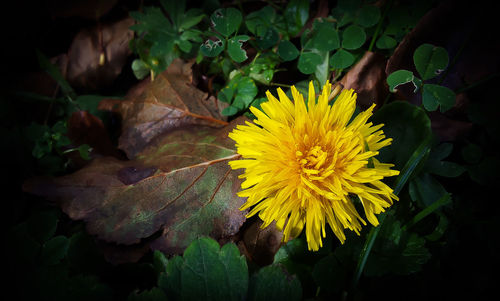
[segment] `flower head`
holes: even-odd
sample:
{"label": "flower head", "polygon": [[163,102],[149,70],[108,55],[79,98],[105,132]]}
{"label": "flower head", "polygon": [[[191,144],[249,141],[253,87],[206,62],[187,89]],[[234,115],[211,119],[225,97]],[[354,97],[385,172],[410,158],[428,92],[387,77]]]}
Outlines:
{"label": "flower head", "polygon": [[244,168],[245,172],[239,177],[246,178],[241,185],[243,190],[237,194],[242,197],[247,197],[247,202],[239,209],[244,210],[254,206],[246,217],[259,213],[264,228],[274,221],[280,230],[285,229],[283,238],[285,242],[301,233],[304,225],[309,249],[318,250],[322,245],[322,237],[326,236],[325,227],[326,222],[341,242],[345,241],[344,229],[350,229],[359,234],[362,224],[367,224],[357,211],[353,202],[353,195],[357,196],[364,209],[364,215],[371,224],[378,225],[376,216],[392,204],[392,200],[397,199],[392,189],[381,181],[385,177],[397,175],[399,171],[391,170],[392,164],[384,164],[375,159],[379,149],[390,144],[393,139],[386,139],[381,129],[382,125],[374,125],[368,121],[375,105],[360,113],[350,122],[355,109],[356,95],[352,90],[343,90],[333,104],[328,104],[332,86],[327,82],[317,102],[313,85],[311,81],[307,103],[295,87],[292,87],[293,103],[282,90],[278,89],[279,100],[267,91],[268,102],[261,104],[262,111],[254,107],[249,108],[258,119],[239,126],[228,135],[236,142],[237,151],[243,159],[229,162],[232,169]]}

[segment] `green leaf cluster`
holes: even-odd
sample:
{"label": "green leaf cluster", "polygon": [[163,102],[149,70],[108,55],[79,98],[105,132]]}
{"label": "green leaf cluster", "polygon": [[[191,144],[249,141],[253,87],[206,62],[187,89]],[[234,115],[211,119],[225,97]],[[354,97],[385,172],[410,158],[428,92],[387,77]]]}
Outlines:
{"label": "green leaf cluster", "polygon": [[435,46],[430,44],[421,44],[415,51],[413,57],[414,64],[417,71],[421,78],[417,77],[412,71],[406,70],[398,70],[390,74],[387,78],[387,82],[392,92],[395,92],[397,87],[408,83],[412,83],[414,87],[413,93],[421,91],[423,107],[429,111],[435,111],[439,107],[441,112],[445,112],[454,106],[456,97],[455,93],[451,89],[438,84],[426,83],[424,82],[435,78],[441,74],[447,68],[449,60],[448,54],[444,48]]}
{"label": "green leaf cluster", "polygon": [[153,266],[158,274],[157,287],[140,292],[134,292],[129,296],[129,300],[260,300],[300,300],[302,293],[300,282],[295,276],[291,276],[279,265],[274,265],[262,268],[250,275],[246,260],[240,253],[237,247],[231,243],[226,244],[221,248],[217,242],[210,238],[202,237],[192,242],[182,256],[177,256],[167,259],[164,254],[158,251],[154,251]]}
{"label": "green leaf cluster", "polygon": [[160,2],[163,9],[156,7],[144,7],[143,12],[137,11],[129,13],[138,23],[130,27],[136,32],[138,37],[131,41],[131,47],[133,51],[139,55],[139,59],[134,60],[132,64],[132,69],[136,77],[140,79],[151,73],[153,77],[166,69],[174,59],[178,57],[183,53],[191,53],[194,48],[192,43],[197,44],[202,42],[201,33],[203,32],[193,27],[203,20],[204,14],[198,9],[190,9],[186,11],[186,4],[185,0],[173,1],[161,0]]}

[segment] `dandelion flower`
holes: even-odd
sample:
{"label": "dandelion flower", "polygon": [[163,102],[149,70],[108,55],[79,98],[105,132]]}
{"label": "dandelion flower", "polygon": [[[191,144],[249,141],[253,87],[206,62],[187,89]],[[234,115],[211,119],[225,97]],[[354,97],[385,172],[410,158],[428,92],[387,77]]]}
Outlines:
{"label": "dandelion flower", "polygon": [[341,242],[345,241],[344,229],[350,229],[358,234],[365,222],[354,206],[354,201],[361,203],[367,220],[374,226],[379,225],[375,215],[382,212],[398,199],[391,188],[381,181],[385,177],[397,175],[399,171],[389,169],[394,165],[381,163],[374,158],[382,147],[389,145],[393,139],[386,139],[381,128],[384,124],[374,125],[368,121],[375,105],[360,113],[350,122],[355,109],[357,94],[352,90],[343,90],[333,104],[328,104],[332,86],[327,82],[317,102],[313,85],[311,81],[307,103],[295,87],[292,88],[293,103],[281,89],[277,89],[279,100],[267,91],[268,101],[261,104],[262,111],[254,107],[249,108],[258,119],[236,127],[228,136],[236,142],[237,151],[242,159],[229,162],[232,169],[246,169],[240,177],[245,179],[241,185],[242,190],[237,195],[247,198],[246,203],[239,209],[244,210],[253,206],[247,217],[258,214],[263,221],[263,228],[276,221],[277,228],[284,231],[283,242],[299,235],[305,226],[308,249],[317,251],[322,245],[322,238],[326,236],[325,227],[326,222]]}

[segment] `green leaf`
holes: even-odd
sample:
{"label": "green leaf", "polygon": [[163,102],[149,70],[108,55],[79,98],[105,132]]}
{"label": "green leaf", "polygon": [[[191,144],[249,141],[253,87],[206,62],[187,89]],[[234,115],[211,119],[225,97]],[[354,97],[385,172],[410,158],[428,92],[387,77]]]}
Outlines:
{"label": "green leaf", "polygon": [[45,243],[42,247],[41,253],[40,258],[41,256],[41,262],[45,265],[54,265],[58,263],[62,259],[66,256],[68,250],[69,244],[69,240],[64,236],[56,236]]}
{"label": "green leaf", "polygon": [[240,11],[234,8],[228,7],[230,8],[221,8],[216,10],[211,16],[212,24],[215,30],[224,36],[227,37],[235,32],[236,32],[242,21],[242,15]]}
{"label": "green leaf", "polygon": [[288,33],[292,36],[297,35],[302,29],[309,17],[309,0],[293,0],[288,3],[285,9],[284,13],[284,17],[287,27]]}
{"label": "green leaf", "polygon": [[361,3],[361,0],[339,0],[337,3],[337,9],[342,12],[344,13],[346,12],[350,12],[354,13],[359,7]]}
{"label": "green leaf", "polygon": [[209,238],[199,238],[192,243],[184,252],[184,262],[181,272],[181,277],[182,299],[189,300],[241,300],[246,296],[248,285],[248,272],[245,258],[239,254],[238,250],[234,244],[230,244],[226,246],[221,250],[218,243],[214,240]]}
{"label": "green leaf", "polygon": [[57,83],[61,88],[62,91],[65,96],[69,96],[74,97],[76,94],[73,89],[56,66],[52,64],[46,56],[38,50],[36,50],[36,54],[40,67],[52,77]]}
{"label": "green leaf", "polygon": [[424,81],[436,77],[440,73],[447,67],[449,58],[447,53],[445,49],[441,47],[437,47],[433,45],[429,44],[423,44],[417,48],[415,52],[413,57],[415,66]]}
{"label": "green leaf", "polygon": [[409,190],[410,195],[413,201],[420,205],[420,207],[424,208],[432,204],[438,200],[444,195],[448,193],[441,184],[433,177],[428,173],[424,173],[415,177],[410,181]]}
{"label": "green leaf", "polygon": [[345,269],[339,262],[335,255],[330,254],[317,262],[314,266],[313,270],[312,275],[318,287],[331,293],[337,293],[346,287],[347,277]]}
{"label": "green leaf", "polygon": [[140,292],[131,292],[128,297],[126,301],[166,301],[167,297],[163,291],[159,288],[155,287],[150,290],[148,290]]}
{"label": "green leaf", "polygon": [[67,259],[71,267],[83,272],[94,273],[99,270],[103,266],[105,262],[100,250],[98,248],[94,239],[84,231],[81,231],[76,233],[70,237],[67,255]]}
{"label": "green leaf", "polygon": [[[409,229],[410,228],[426,217],[434,212],[441,207],[448,204],[452,201],[449,193],[444,193],[439,199],[435,201],[431,204],[426,207],[411,219],[403,228],[403,230]],[[437,235],[437,233],[435,234],[430,234],[433,235]],[[441,225],[441,227],[443,226],[445,225]]]}
{"label": "green leaf", "polygon": [[230,114],[234,112],[234,109],[238,109],[239,111],[244,110],[248,107],[255,97],[258,91],[256,86],[253,80],[249,77],[238,74],[219,92],[218,96],[220,100],[232,104],[232,108],[229,107],[222,111],[226,114]]}
{"label": "green leaf", "polygon": [[378,38],[376,43],[376,47],[380,49],[390,49],[394,48],[397,44],[397,41],[392,37],[386,34],[383,34]]}
{"label": "green leaf", "polygon": [[153,254],[153,266],[157,272],[159,274],[166,271],[168,263],[168,259],[166,258],[164,253],[160,251],[156,250],[155,250]]}
{"label": "green leaf", "polygon": [[[194,26],[200,22],[203,18],[204,16],[205,15],[201,14],[200,10],[195,9],[191,9],[186,12],[184,16],[182,16],[181,22],[179,28],[181,30],[185,30],[190,28]],[[171,1],[174,2],[176,1]]]}
{"label": "green leaf", "polygon": [[174,1],[166,0],[160,0],[161,5],[162,5],[165,10],[169,15],[173,23],[176,28],[179,28],[184,16],[184,13],[186,5],[186,1],[184,0],[178,0]]}
{"label": "green leaf", "polygon": [[415,87],[413,93],[417,92],[420,87],[422,83],[422,82],[419,78],[414,76],[413,72],[406,70],[397,70],[389,75],[387,78],[387,83],[391,92],[395,92],[397,87],[404,84],[412,82],[414,86]]}
{"label": "green leaf", "polygon": [[57,228],[58,222],[58,217],[56,211],[46,211],[37,213],[30,217],[27,221],[30,233],[37,241],[42,243],[47,241],[54,235]]}
{"label": "green leaf", "polygon": [[428,159],[425,166],[425,170],[429,172],[440,176],[449,177],[456,177],[462,174],[465,170],[465,168],[454,162],[442,161],[442,159],[446,158],[451,152],[453,148],[453,144],[449,143],[444,143],[432,149]]}
{"label": "green leaf", "polygon": [[182,267],[184,262],[181,256],[174,256],[168,261],[166,269],[166,273],[161,273],[158,278],[158,286],[163,289],[163,290],[168,296],[172,296],[174,300],[181,300],[182,289],[181,284],[181,279]]}
{"label": "green leaf", "polygon": [[483,159],[480,163],[475,165],[471,165],[467,167],[468,172],[471,179],[479,184],[494,187],[498,187],[498,170],[500,170],[500,161],[497,157],[489,156]]}
{"label": "green leaf", "polygon": [[353,64],[355,60],[355,57],[349,52],[343,49],[339,49],[331,56],[330,60],[330,64],[333,68],[338,70],[347,68]]}
{"label": "green leaf", "polygon": [[375,113],[372,120],[374,124],[385,123],[382,129],[387,137],[393,138],[392,145],[381,149],[378,158],[381,162],[392,163],[396,165],[395,169],[401,170],[417,148],[420,146],[421,142],[426,140],[432,137],[431,123],[428,116],[423,109],[405,102],[398,101],[385,105]]}
{"label": "green leaf", "polygon": [[380,9],[376,6],[371,5],[367,5],[362,7],[361,7],[356,18],[355,23],[363,27],[367,28],[376,25],[379,21],[381,16],[380,11]]}
{"label": "green leaf", "polygon": [[268,27],[266,31],[262,34],[258,35],[256,41],[258,46],[262,49],[267,49],[273,46],[278,42],[279,38],[279,34],[276,29],[272,27]]}
{"label": "green leaf", "polygon": [[424,84],[423,88],[422,97],[422,103],[426,110],[431,111],[435,111],[439,105],[441,112],[445,112],[454,106],[456,97],[454,92],[448,88],[443,86],[432,84]]}
{"label": "green leaf", "polygon": [[219,39],[214,41],[210,39],[209,39],[204,42],[204,43],[200,45],[200,50],[202,54],[208,57],[213,57],[217,56],[224,50],[225,44],[223,40]]}
{"label": "green leaf", "polygon": [[322,21],[322,19],[316,19],[314,23],[314,32],[310,46],[310,48],[319,50],[320,51],[329,51],[334,50],[340,47],[339,35],[337,31],[334,27],[332,23],[326,21]]}
{"label": "green leaf", "polygon": [[232,116],[238,113],[240,109],[234,106],[229,106],[225,108],[224,108],[221,113],[224,116]]}
{"label": "green leaf", "polygon": [[380,276],[392,273],[400,275],[406,275],[420,271],[422,264],[428,261],[431,255],[425,246],[425,239],[420,237],[416,234],[403,231],[400,222],[390,215],[389,215],[380,227],[382,227],[379,234],[378,239],[373,246],[373,250],[366,264],[365,270],[365,275],[370,276]]}
{"label": "green leaf", "polygon": [[467,163],[474,164],[479,163],[482,157],[483,153],[483,151],[481,147],[476,144],[472,143],[468,144],[462,148],[461,153],[463,158]]}
{"label": "green leaf", "polygon": [[285,61],[290,61],[296,59],[299,54],[299,52],[295,45],[288,40],[282,40],[279,45],[278,48],[278,55]]}
{"label": "green leaf", "polygon": [[89,154],[92,148],[87,144],[81,144],[77,149],[82,159],[83,158],[85,160],[90,160],[90,154]]}
{"label": "green leaf", "polygon": [[307,74],[311,74],[315,72],[317,66],[322,63],[322,59],[321,56],[316,53],[312,52],[305,52],[300,55],[298,62],[298,68],[302,73]]}
{"label": "green leaf", "polygon": [[329,52],[327,51],[317,52],[321,56],[322,62],[316,66],[315,75],[316,78],[319,82],[322,87],[326,82],[329,76]]}
{"label": "green leaf", "polygon": [[261,9],[250,13],[246,16],[245,21],[246,26],[250,32],[256,35],[260,35],[264,32],[271,26],[275,18],[276,14],[275,9],[270,6],[266,6]]}
{"label": "green leaf", "polygon": [[242,47],[242,43],[248,40],[250,36],[244,35],[238,35],[228,40],[228,53],[233,60],[239,63],[243,62],[244,61],[248,58],[246,52]]}
{"label": "green leaf", "polygon": [[343,48],[351,50],[354,50],[359,48],[365,43],[366,39],[366,34],[363,28],[359,26],[355,25],[351,25],[345,29],[343,33],[342,46]]}
{"label": "green leaf", "polygon": [[287,275],[279,265],[272,265],[261,268],[257,273],[253,275],[250,281],[248,300],[266,300],[279,301],[281,300],[286,301],[301,300],[302,292],[302,288],[299,280],[294,276]]}

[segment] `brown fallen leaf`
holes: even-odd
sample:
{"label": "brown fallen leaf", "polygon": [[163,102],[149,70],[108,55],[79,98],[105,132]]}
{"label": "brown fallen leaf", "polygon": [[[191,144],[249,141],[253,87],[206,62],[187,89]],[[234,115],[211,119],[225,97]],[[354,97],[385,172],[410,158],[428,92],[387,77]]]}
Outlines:
{"label": "brown fallen leaf", "polygon": [[343,77],[340,82],[344,87],[346,89],[354,89],[357,94],[357,104],[363,109],[367,109],[372,103],[376,103],[378,107],[382,104],[389,92],[386,82],[385,68],[386,64],[386,60],[384,56],[373,52],[367,51],[359,61]]}
{"label": "brown fallen leaf", "polygon": [[108,25],[96,26],[90,29],[81,30],[74,38],[67,55],[67,64],[59,64],[59,67],[72,87],[76,89],[87,91],[94,91],[107,86],[113,82],[122,71],[128,57],[131,53],[129,46],[129,42],[133,37],[133,32],[128,28],[135,23],[132,18],[127,18],[120,21]]}
{"label": "brown fallen leaf", "polygon": [[243,118],[235,119],[226,129],[217,129],[204,126],[189,126],[166,133],[155,144],[150,146],[133,161],[120,161],[112,157],[96,158],[87,166],[73,174],[57,178],[33,179],[25,182],[24,190],[54,200],[71,219],[85,221],[89,233],[106,242],[129,245],[137,244],[161,230],[163,234],[151,242],[151,247],[170,254],[181,253],[194,238],[205,235],[218,239],[235,235],[245,220],[245,213],[238,209],[244,202],[244,198],[238,197],[235,193],[240,190],[241,179],[237,178],[240,172],[231,170],[227,162],[239,157],[226,133],[237,124],[243,122]]}
{"label": "brown fallen leaf", "polygon": [[106,156],[113,156],[117,158],[122,158],[119,152],[113,145],[102,120],[86,111],[75,111],[68,120],[68,136],[75,145],[87,144],[98,154]]}
{"label": "brown fallen leaf", "polygon": [[244,229],[242,235],[241,233],[242,239],[238,242],[238,246],[241,252],[250,260],[261,266],[264,266],[273,263],[275,255],[281,246],[281,240],[283,236],[283,232],[278,230],[276,227],[275,222],[271,223],[268,227],[262,229],[261,226],[263,222],[258,217],[248,222],[250,222],[249,226]]}
{"label": "brown fallen leaf", "polygon": [[122,132],[119,142],[119,148],[125,151],[129,158],[134,158],[149,142],[162,133],[187,125],[195,124],[216,127],[221,127],[228,124],[220,113],[219,103],[214,96],[207,98],[207,94],[196,88],[192,83],[192,74],[191,67],[194,62],[186,63],[177,58],[165,72],[158,75],[153,82],[146,81],[139,84],[137,88],[132,88],[125,100],[105,99],[99,105],[99,109],[117,112],[122,116]]}

